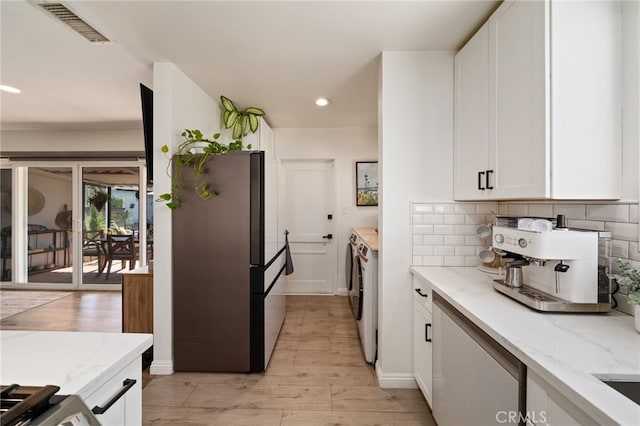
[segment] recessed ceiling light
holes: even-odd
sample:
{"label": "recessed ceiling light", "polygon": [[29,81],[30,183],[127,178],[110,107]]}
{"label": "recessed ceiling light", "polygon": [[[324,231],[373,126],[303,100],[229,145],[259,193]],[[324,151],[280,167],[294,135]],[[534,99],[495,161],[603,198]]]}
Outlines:
{"label": "recessed ceiling light", "polygon": [[11,93],[20,93],[22,92],[18,89],[17,88],[5,85],[0,85],[0,90],[3,91]]}
{"label": "recessed ceiling light", "polygon": [[327,106],[330,102],[330,100],[326,98],[318,98],[317,100],[316,98],[315,104],[318,106]]}

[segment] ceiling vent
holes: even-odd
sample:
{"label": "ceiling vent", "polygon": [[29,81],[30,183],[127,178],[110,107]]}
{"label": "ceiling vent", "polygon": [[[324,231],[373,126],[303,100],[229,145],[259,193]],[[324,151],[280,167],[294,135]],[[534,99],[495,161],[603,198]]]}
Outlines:
{"label": "ceiling vent", "polygon": [[111,41],[100,33],[61,3],[40,3],[37,5],[46,11],[90,42],[94,43],[103,44]]}

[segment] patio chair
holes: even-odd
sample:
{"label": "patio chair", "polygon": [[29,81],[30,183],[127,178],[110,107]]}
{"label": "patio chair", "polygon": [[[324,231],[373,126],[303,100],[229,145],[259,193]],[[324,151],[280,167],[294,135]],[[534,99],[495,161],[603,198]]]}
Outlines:
{"label": "patio chair", "polygon": [[83,250],[82,248],[83,257],[97,257],[98,263],[98,270],[97,275],[100,275],[103,271],[106,264],[106,252],[103,244],[104,234],[104,230],[93,230],[89,231],[83,231]]}
{"label": "patio chair", "polygon": [[122,267],[124,268],[126,261],[129,261],[129,270],[134,269],[137,259],[137,253],[135,241],[135,237],[132,233],[131,235],[107,235],[107,267],[106,278],[108,281],[113,260],[118,260],[122,261]]}

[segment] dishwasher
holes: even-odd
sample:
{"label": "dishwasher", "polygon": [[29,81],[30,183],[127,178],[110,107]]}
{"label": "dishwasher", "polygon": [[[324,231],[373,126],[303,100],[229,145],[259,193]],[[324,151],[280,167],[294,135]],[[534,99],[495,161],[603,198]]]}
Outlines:
{"label": "dishwasher", "polygon": [[524,425],[526,413],[526,366],[434,291],[433,299],[433,414],[438,426],[447,426],[517,424]]}

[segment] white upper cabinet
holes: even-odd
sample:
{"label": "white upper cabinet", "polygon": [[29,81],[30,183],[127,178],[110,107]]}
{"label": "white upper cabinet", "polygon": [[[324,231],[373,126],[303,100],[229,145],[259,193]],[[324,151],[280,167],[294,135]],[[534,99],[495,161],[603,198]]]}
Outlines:
{"label": "white upper cabinet", "polygon": [[622,122],[621,99],[621,3],[616,1],[505,1],[456,57],[454,199],[459,200],[500,199],[617,199],[621,197],[621,128]]}
{"label": "white upper cabinet", "polygon": [[455,57],[454,67],[455,71],[454,128],[454,191],[457,199],[470,199],[487,198],[488,192],[481,189],[486,187],[486,172],[489,168],[488,163],[489,137],[489,118],[488,113],[489,91],[489,37],[488,24],[485,24]]}

